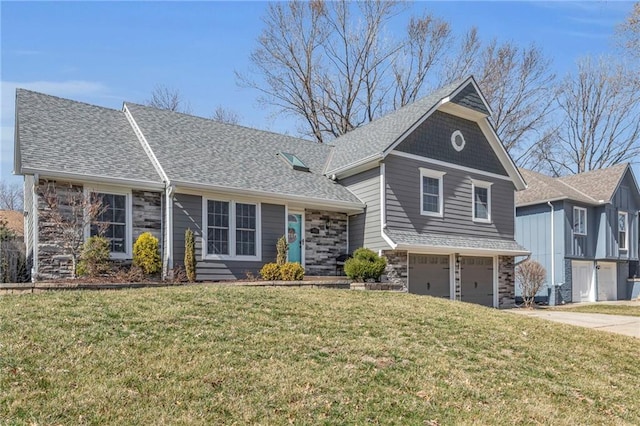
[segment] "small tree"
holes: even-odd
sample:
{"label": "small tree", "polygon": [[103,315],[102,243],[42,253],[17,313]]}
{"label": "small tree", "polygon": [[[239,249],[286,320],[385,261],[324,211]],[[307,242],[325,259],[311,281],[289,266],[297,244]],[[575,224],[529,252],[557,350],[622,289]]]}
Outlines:
{"label": "small tree", "polygon": [[106,228],[105,224],[97,221],[100,216],[106,209],[98,195],[93,193],[85,193],[82,187],[70,184],[57,186],[55,182],[44,182],[39,188],[39,194],[46,207],[41,213],[41,222],[51,224],[58,232],[62,250],[71,257],[72,263],[71,276],[75,279],[79,256],[83,247],[85,230],[92,225],[96,227],[98,235],[102,234]]}
{"label": "small tree", "polygon": [[533,308],[535,301],[535,297],[542,287],[546,279],[546,270],[539,262],[532,260],[527,260],[516,267],[515,273],[516,281],[522,291],[522,296],[525,308]]}
{"label": "small tree", "polygon": [[361,282],[372,279],[377,281],[383,273],[387,264],[385,258],[381,257],[370,249],[360,248],[354,252],[353,258],[348,259],[345,263],[344,268],[346,275],[350,278]]}
{"label": "small tree", "polygon": [[281,266],[287,262],[287,258],[288,246],[287,239],[284,234],[277,242],[276,246],[277,254],[276,263]]}
{"label": "small tree", "polygon": [[154,274],[160,271],[162,267],[159,249],[159,240],[149,232],[145,232],[140,235],[134,244],[133,249],[133,265],[141,267],[145,274]]}
{"label": "small tree", "polygon": [[195,282],[196,278],[196,267],[195,244],[195,240],[193,231],[189,227],[185,232],[185,252],[184,261],[187,278],[189,282]]}
{"label": "small tree", "polygon": [[85,275],[91,277],[96,277],[109,271],[110,267],[109,261],[110,259],[110,243],[106,238],[99,236],[95,236],[87,239],[82,250],[76,274],[80,276]]}

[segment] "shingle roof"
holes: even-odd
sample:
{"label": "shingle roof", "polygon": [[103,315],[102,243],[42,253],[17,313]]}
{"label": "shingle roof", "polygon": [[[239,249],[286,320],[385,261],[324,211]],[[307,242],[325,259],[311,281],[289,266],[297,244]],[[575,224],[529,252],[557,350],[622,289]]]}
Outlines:
{"label": "shingle roof", "polygon": [[629,166],[626,162],[603,169],[595,170],[583,173],[561,177],[559,180],[588,195],[598,201],[602,200],[606,202],[611,201],[620,182]]}
{"label": "shingle roof", "polygon": [[603,169],[557,178],[550,177],[530,170],[520,169],[521,173],[527,182],[528,188],[523,191],[516,192],[515,196],[516,206],[530,205],[560,199],[567,199],[591,205],[596,205],[602,202],[610,202],[620,182],[629,166],[627,162]]}
{"label": "shingle roof", "polygon": [[[239,190],[257,191],[286,196],[296,196],[331,201],[354,203],[363,206],[360,200],[343,186],[330,180],[322,174],[323,169],[332,147],[289,136],[218,122],[211,120],[130,103],[125,104],[144,135],[170,180],[183,183],[196,183],[200,185],[209,185]],[[295,170],[278,156],[279,151],[294,154],[310,168],[309,172]]]}
{"label": "shingle roof", "polygon": [[42,171],[46,170],[109,178],[132,179],[138,181],[160,183],[161,179],[155,170],[127,120],[123,112],[47,95],[18,88],[16,103],[18,118],[17,128],[19,141],[20,170],[15,171],[21,173],[23,168]]}
{"label": "shingle roof", "polygon": [[530,170],[520,168],[519,170],[527,184],[527,189],[515,192],[515,200],[516,206],[535,204],[553,200],[568,199],[588,204],[598,204],[596,200],[564,183],[557,178],[550,177]]}
{"label": "shingle roof", "polygon": [[527,254],[530,252],[512,239],[497,239],[470,237],[459,236],[446,234],[424,233],[421,234],[415,231],[404,231],[388,229],[384,231],[397,245],[420,246],[427,248],[439,248],[457,250],[463,251],[467,250],[472,251],[480,250],[488,252],[503,253],[513,253]]}
{"label": "shingle roof", "polygon": [[355,129],[339,137],[333,143],[335,149],[326,168],[326,173],[330,174],[342,168],[381,153],[397,140],[433,107],[439,102],[453,92],[469,79],[465,79],[450,84],[410,104],[377,119],[361,127]]}

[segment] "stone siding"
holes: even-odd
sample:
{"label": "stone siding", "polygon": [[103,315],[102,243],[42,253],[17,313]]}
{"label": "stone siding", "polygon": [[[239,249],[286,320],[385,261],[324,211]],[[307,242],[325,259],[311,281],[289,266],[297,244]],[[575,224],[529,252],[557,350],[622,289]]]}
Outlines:
{"label": "stone siding", "polygon": [[555,304],[569,303],[572,302],[572,263],[571,259],[565,259],[564,266],[564,283],[559,287],[558,294],[558,299]]}
{"label": "stone siding", "polygon": [[132,226],[133,238],[134,243],[139,235],[145,232],[151,232],[160,241],[161,251],[162,253],[162,231],[161,233],[163,212],[162,193],[158,192],[136,190],[132,190],[132,218],[133,222]]}
{"label": "stone siding", "polygon": [[402,286],[402,291],[408,292],[408,251],[390,250],[385,250],[381,253],[387,260],[387,265],[385,271],[386,278],[383,278],[383,280]]}
{"label": "stone siding", "polygon": [[498,308],[510,308],[515,306],[515,286],[514,263],[514,257],[510,256],[498,256]]}
{"label": "stone siding", "polygon": [[325,276],[336,275],[336,261],[337,257],[347,253],[347,215],[343,213],[313,210],[305,210],[305,274],[311,276]]}

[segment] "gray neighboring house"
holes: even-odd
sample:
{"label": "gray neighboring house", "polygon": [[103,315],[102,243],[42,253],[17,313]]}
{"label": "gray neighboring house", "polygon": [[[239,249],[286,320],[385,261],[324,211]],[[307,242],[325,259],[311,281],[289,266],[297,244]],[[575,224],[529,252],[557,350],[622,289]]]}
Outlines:
{"label": "gray neighboring house", "polygon": [[185,229],[190,228],[195,232],[198,280],[241,279],[258,272],[263,264],[274,261],[277,238],[286,234],[290,243],[289,260],[302,263],[308,275],[335,275],[338,258],[364,245],[388,257],[387,279],[402,284],[406,291],[499,307],[514,303],[513,258],[529,253],[514,240],[514,191],[526,189],[524,180],[503,147],[489,121],[491,111],[472,77],[450,85],[324,145],[300,139],[125,102],[121,111],[113,110],[19,89],[16,100],[15,172],[25,176],[26,240],[35,279],[69,275],[70,261],[61,254],[55,233],[46,222],[46,210],[37,189],[45,184],[73,184],[104,196],[112,219],[108,228],[114,258],[130,259],[133,241],[143,231],[151,231],[161,240],[165,275],[183,262]]}
{"label": "gray neighboring house", "polygon": [[[638,274],[638,212],[640,208],[640,192],[630,165],[625,163],[599,170],[558,178],[554,178],[531,171],[520,169],[528,184],[528,188],[516,194],[516,241],[532,251],[532,258],[540,262],[547,270],[547,288],[540,292],[538,298],[553,304],[565,302],[587,302],[628,299],[638,291],[632,278]],[[549,291],[556,286],[558,291]]]}

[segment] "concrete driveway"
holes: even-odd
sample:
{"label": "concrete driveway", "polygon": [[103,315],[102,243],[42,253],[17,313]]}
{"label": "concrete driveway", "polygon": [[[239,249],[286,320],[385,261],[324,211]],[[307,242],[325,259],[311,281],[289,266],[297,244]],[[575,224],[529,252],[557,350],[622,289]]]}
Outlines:
{"label": "concrete driveway", "polygon": [[521,315],[538,318],[578,326],[600,330],[640,338],[640,317],[625,316],[590,313],[583,313],[564,311],[535,310],[519,309],[512,309],[508,311]]}

